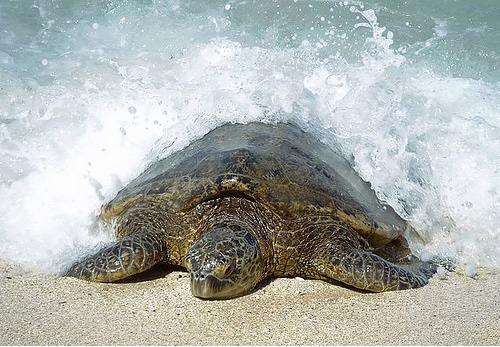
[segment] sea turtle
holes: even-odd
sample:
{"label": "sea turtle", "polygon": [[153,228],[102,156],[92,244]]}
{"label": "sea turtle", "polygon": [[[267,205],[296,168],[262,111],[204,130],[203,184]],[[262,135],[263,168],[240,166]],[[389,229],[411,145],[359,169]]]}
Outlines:
{"label": "sea turtle", "polygon": [[65,274],[92,281],[107,282],[119,280],[146,270],[159,262],[183,266],[190,272],[192,295],[203,298],[232,298],[249,292],[262,280],[269,277],[294,276],[338,282],[363,290],[374,292],[421,287],[427,283],[431,272],[425,265],[416,270],[398,262],[410,255],[403,233],[409,226],[391,207],[380,202],[369,185],[358,176],[345,159],[310,134],[291,124],[224,124],[183,149],[153,164],[117,194],[115,198],[101,208],[101,218],[114,226],[117,242],[70,266]]}

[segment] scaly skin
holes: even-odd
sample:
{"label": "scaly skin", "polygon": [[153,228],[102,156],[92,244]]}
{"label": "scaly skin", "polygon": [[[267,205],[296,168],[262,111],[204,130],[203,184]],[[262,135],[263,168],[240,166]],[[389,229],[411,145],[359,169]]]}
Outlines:
{"label": "scaly skin", "polygon": [[66,275],[96,282],[113,282],[147,270],[156,264],[164,260],[166,256],[166,248],[164,242],[157,233],[151,232],[143,232],[124,237],[113,244],[82,260],[76,263],[66,271]]}
{"label": "scaly skin", "polygon": [[414,288],[418,288],[427,284],[434,271],[428,264],[420,263],[418,270],[414,271],[407,269],[402,266],[386,260],[371,251],[371,248],[364,238],[342,221],[333,219],[328,222],[324,221],[308,224],[302,220],[302,226],[292,232],[282,231],[279,235],[275,250],[277,262],[276,269],[274,276],[299,276],[320,279],[332,279],[362,290],[376,292]]}
{"label": "scaly skin", "polygon": [[421,287],[428,283],[427,279],[424,275],[409,271],[372,253],[359,250],[349,249],[345,250],[341,249],[337,249],[328,254],[325,254],[318,268],[325,276],[339,281],[362,290],[377,292],[415,288]]}

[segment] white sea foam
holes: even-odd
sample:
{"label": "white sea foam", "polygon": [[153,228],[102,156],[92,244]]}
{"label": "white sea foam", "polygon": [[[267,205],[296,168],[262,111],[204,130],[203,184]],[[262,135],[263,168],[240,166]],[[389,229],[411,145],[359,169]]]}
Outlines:
{"label": "white sea foam", "polygon": [[[314,7],[301,6],[300,2],[277,8],[265,3],[267,13],[300,17],[284,29],[270,20],[265,31],[246,21],[245,3],[199,8],[183,4],[144,11],[125,5],[101,10],[96,4],[88,18],[72,18],[69,25],[49,2],[36,3],[41,19],[37,57],[29,61],[11,48],[0,54],[4,65],[1,73],[0,176],[0,257],[55,272],[82,252],[110,238],[94,224],[101,204],[109,199],[152,161],[162,158],[225,122],[293,121],[342,152],[364,179],[370,182],[380,198],[388,202],[415,226],[419,235],[410,240],[415,253],[425,259],[435,254],[456,259],[472,277],[477,266],[500,266],[500,172],[500,85],[471,78],[455,77],[432,68],[431,62],[415,63],[393,45],[400,29],[381,24],[374,10],[350,3],[319,3]],[[19,52],[34,48],[13,35],[10,45],[20,44]],[[266,17],[254,17],[264,22]]]}

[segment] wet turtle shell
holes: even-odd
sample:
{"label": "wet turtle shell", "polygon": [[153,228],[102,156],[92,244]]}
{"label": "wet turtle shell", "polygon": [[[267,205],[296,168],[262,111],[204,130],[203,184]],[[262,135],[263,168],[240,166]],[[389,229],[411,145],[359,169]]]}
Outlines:
{"label": "wet turtle shell", "polygon": [[154,195],[169,204],[174,211],[185,213],[205,201],[224,196],[241,196],[267,206],[285,220],[308,218],[328,219],[332,215],[338,216],[367,239],[371,246],[378,248],[399,237],[407,227],[407,223],[395,213],[391,207],[380,202],[368,183],[360,178],[345,159],[321,142],[292,124],[275,124],[250,123],[246,124],[230,124],[217,128],[180,151],[150,165],[148,169],[117,194],[115,198],[102,208],[102,216],[106,221],[118,215],[132,204],[143,198]]}

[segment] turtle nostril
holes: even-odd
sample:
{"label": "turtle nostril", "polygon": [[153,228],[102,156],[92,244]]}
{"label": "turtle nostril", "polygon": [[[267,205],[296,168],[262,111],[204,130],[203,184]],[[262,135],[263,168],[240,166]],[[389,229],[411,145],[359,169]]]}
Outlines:
{"label": "turtle nostril", "polygon": [[199,281],[203,281],[206,277],[206,275],[202,273],[195,272],[191,272],[191,276],[192,280]]}

